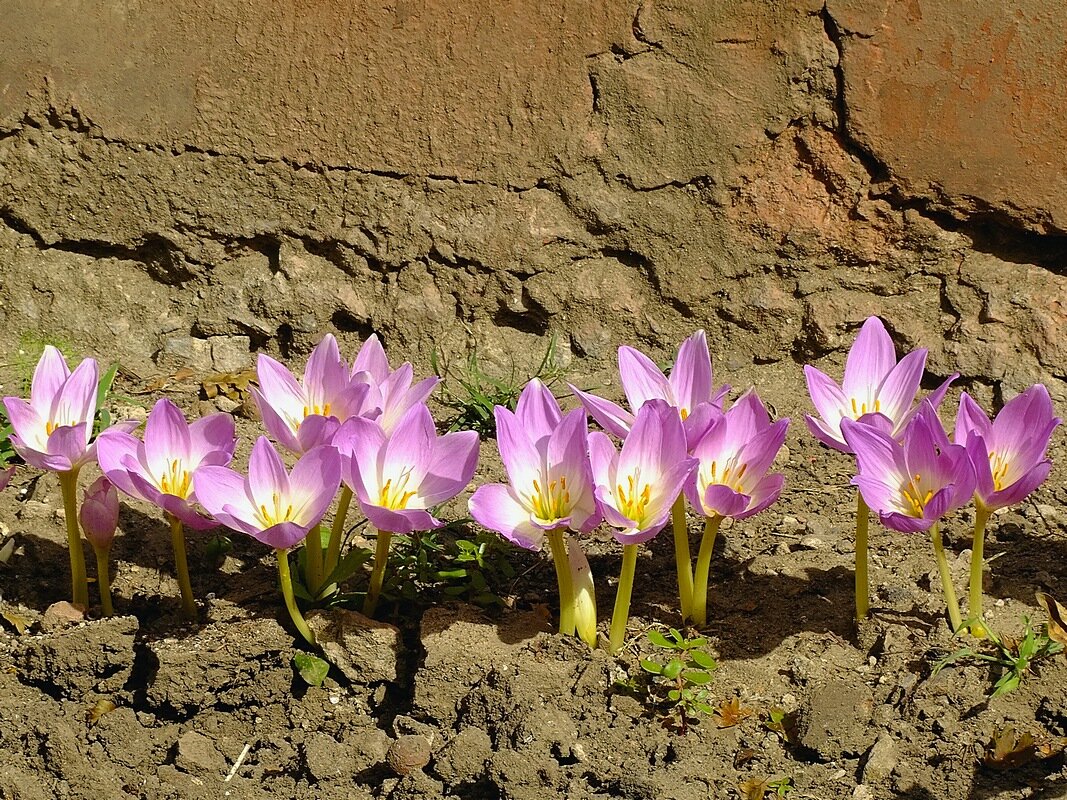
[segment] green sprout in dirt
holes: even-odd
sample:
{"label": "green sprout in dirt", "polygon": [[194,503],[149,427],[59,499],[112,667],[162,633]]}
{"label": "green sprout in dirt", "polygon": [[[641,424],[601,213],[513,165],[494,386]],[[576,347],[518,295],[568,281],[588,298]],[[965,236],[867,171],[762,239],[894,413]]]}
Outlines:
{"label": "green sprout in dirt", "polygon": [[431,367],[436,375],[441,378],[440,397],[443,405],[453,413],[444,423],[448,431],[474,430],[483,438],[495,437],[494,407],[498,405],[514,411],[520,392],[528,381],[538,377],[549,386],[562,376],[563,371],[557,363],[555,337],[551,336],[536,372],[521,378],[514,366],[506,378],[497,377],[483,370],[475,347],[471,349],[463,363],[457,366],[443,360],[435,350],[430,356]]}
{"label": "green sprout in dirt", "polygon": [[[987,639],[981,642],[983,649],[977,649],[968,646],[955,651],[939,661],[932,671],[934,675],[948,665],[964,660],[976,661],[1000,668],[1001,672],[990,696],[996,697],[1009,693],[1018,687],[1024,676],[1035,670],[1036,664],[1062,651],[1064,645],[1050,638],[1046,626],[1036,631],[1031,626],[1029,617],[1023,616],[1024,634],[1020,640],[998,635],[991,629],[985,628]],[[966,620],[964,626],[969,626],[973,620]]]}
{"label": "green sprout in dirt", "polygon": [[648,631],[649,642],[665,651],[664,657],[670,656],[667,660],[640,659],[640,666],[652,676],[663,700],[672,708],[666,722],[675,723],[680,733],[685,736],[690,725],[699,722],[701,715],[711,715],[715,711],[709,703],[709,692],[706,685],[712,681],[712,673],[717,667],[715,660],[702,649],[708,643],[704,637],[689,639],[672,627],[667,637],[657,631]]}
{"label": "green sprout in dirt", "polygon": [[459,538],[455,542],[455,555],[446,555],[452,566],[437,573],[448,583],[443,589],[443,593],[450,598],[461,599],[484,608],[504,606],[504,601],[495,590],[515,578],[515,569],[506,557],[501,538],[481,530],[473,540]]}

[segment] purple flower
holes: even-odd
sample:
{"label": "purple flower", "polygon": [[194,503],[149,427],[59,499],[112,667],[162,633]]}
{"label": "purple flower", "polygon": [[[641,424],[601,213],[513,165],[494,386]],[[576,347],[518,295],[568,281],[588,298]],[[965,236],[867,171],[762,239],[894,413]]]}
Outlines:
{"label": "purple flower", "polygon": [[298,459],[291,472],[287,473],[281,459],[267,438],[261,436],[252,448],[247,478],[223,466],[202,466],[193,477],[194,490],[199,501],[219,522],[236,531],[247,534],[275,549],[287,549],[304,539],[311,528],[321,521],[340,485],[340,457],[335,447],[323,445],[311,449]]}
{"label": "purple flower", "polygon": [[[843,382],[840,386],[822,372],[807,364],[804,369],[808,390],[819,417],[804,416],[809,428],[814,436],[826,445],[843,452],[851,451],[842,430],[842,420],[858,420],[881,427],[894,438],[898,438],[917,410],[913,407],[923,374],[927,356],[927,349],[914,350],[897,362],[893,342],[879,317],[870,317],[864,323],[847,357]],[[936,410],[950,385],[959,374],[954,372],[929,398]]]}
{"label": "purple flower", "polygon": [[965,392],[961,396],[954,434],[955,443],[966,447],[976,474],[975,502],[987,512],[1016,504],[1037,488],[1048,477],[1052,463],[1046,456],[1052,433],[1061,422],[1054,414],[1047,388],[1039,384],[1010,399],[991,422],[979,405]]}
{"label": "purple flower", "polygon": [[[60,352],[54,346],[46,346],[34,373],[29,402],[16,397],[5,397],[3,401],[13,430],[10,440],[17,453],[28,463],[40,469],[58,472],[74,471],[93,459],[95,454],[95,444],[90,445],[96,406],[98,383],[98,366],[93,358],[85,358],[72,373]],[[131,430],[137,423],[120,423],[118,427]]]}
{"label": "purple flower", "polygon": [[[378,411],[377,420],[386,433],[390,433],[400,420],[411,408],[424,403],[440,379],[436,377],[428,377],[413,385],[413,366],[406,361],[395,370],[392,369],[378,338],[375,333],[365,341],[352,365],[351,378],[354,383],[368,385],[368,395],[364,403],[365,408]],[[364,416],[374,417],[373,413],[364,412]]]}
{"label": "purple flower", "polygon": [[852,483],[857,486],[868,506],[877,512],[883,525],[896,531],[913,532],[928,530],[945,515],[969,502],[976,485],[975,472],[965,447],[950,443],[931,402],[925,399],[905,430],[902,444],[882,429],[846,418],[842,421],[842,430],[849,447],[856,455],[859,471]]}
{"label": "purple flower", "polygon": [[298,382],[290,371],[270,356],[260,355],[257,361],[258,388],[252,390],[268,433],[283,447],[297,455],[320,445],[330,443],[335,432],[344,420],[363,413],[376,414],[375,410],[367,407],[367,398],[370,387],[366,382],[353,380],[346,363],[341,357],[336,339],[328,333],[309,356],[302,381]]}
{"label": "purple flower", "polygon": [[660,400],[650,400],[640,408],[633,426],[619,453],[606,433],[594,432],[589,434],[590,458],[596,495],[607,523],[619,529],[614,535],[624,545],[644,543],[654,537],[667,523],[671,508],[698,462],[688,457],[684,430],[677,410]]}
{"label": "purple flower", "polygon": [[349,419],[335,437],[335,444],[341,455],[343,480],[353,492],[367,518],[381,531],[405,534],[437,528],[443,524],[431,515],[429,509],[455,496],[468,485],[476,467],[478,455],[478,435],[472,431],[455,432],[438,437],[431,414],[423,403],[408,410],[400,419],[391,433],[387,434],[377,422],[360,417]]}
{"label": "purple flower", "polygon": [[629,346],[620,347],[618,353],[619,372],[623,389],[631,408],[631,413],[612,402],[570,386],[590,414],[605,430],[621,439],[625,439],[635,420],[635,415],[648,400],[661,400],[677,410],[684,424],[687,440],[691,444],[696,442],[705,431],[715,410],[721,410],[723,399],[730,389],[727,385],[715,391],[710,356],[704,331],[700,329],[681,343],[669,379],[648,356]]}
{"label": "purple flower", "polygon": [[706,517],[720,516],[741,519],[749,517],[765,509],[777,499],[784,485],[784,476],[780,473],[767,473],[784,441],[790,420],[782,419],[772,423],[765,407],[755,391],[746,392],[729,410],[713,419],[709,429],[693,449],[693,456],[699,460],[699,466],[686,487],[687,495],[694,508],[701,509]]}
{"label": "purple flower", "polygon": [[203,466],[225,466],[231,462],[236,445],[234,422],[229,414],[215,413],[188,423],[180,409],[169,399],[164,398],[157,401],[146,421],[143,441],[124,431],[107,430],[98,438],[97,456],[101,469],[113,484],[127,494],[157,506],[194,530],[205,530],[216,525],[215,521],[201,514],[193,508],[198,499],[193,490],[193,475]]}
{"label": "purple flower", "polygon": [[119,505],[117,492],[114,486],[105,476],[101,476],[85,490],[79,513],[79,517],[84,534],[96,549],[107,550],[111,545],[117,528],[119,512]]}
{"label": "purple flower", "polygon": [[2,491],[8,484],[15,471],[15,467],[13,466],[4,469],[0,469],[0,491]]}
{"label": "purple flower", "polygon": [[533,550],[541,550],[545,532],[566,529],[585,532],[599,524],[601,516],[595,497],[587,448],[587,422],[584,410],[576,409],[563,416],[557,425],[545,436],[545,428],[523,423],[538,415],[532,395],[522,417],[500,406],[495,407],[498,448],[511,484],[489,484],[479,487],[469,501],[469,508],[474,519],[484,527],[496,531],[515,544]]}

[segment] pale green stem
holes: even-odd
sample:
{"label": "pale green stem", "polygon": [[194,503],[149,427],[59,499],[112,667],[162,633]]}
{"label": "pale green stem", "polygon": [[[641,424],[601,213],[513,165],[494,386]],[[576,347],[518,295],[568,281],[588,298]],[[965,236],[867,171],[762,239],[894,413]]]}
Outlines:
{"label": "pale green stem", "polygon": [[617,653],[623,647],[628,618],[638,550],[638,544],[623,545],[623,555],[618,586],[610,628],[609,645],[611,654]]}
{"label": "pale green stem", "polygon": [[559,632],[564,635],[571,635],[575,633],[574,594],[563,528],[547,532],[552,557],[554,562],[559,590],[560,600],[560,613]]}
{"label": "pale green stem", "polygon": [[103,613],[109,617],[114,615],[110,583],[109,568],[109,555],[110,547],[98,547],[94,546],[96,560],[98,585]]}
{"label": "pale green stem", "polygon": [[857,491],[855,549],[855,617],[858,622],[867,618],[869,606],[868,550],[869,528],[869,509],[863,498],[861,493]]}
{"label": "pale green stem", "polygon": [[691,615],[694,587],[694,581],[686,516],[686,503],[684,494],[680,494],[674,503],[671,511],[674,539],[677,575],[680,603],[680,610],[683,620],[689,619]]}
{"label": "pale green stem", "polygon": [[373,617],[383,584],[385,568],[387,564],[392,533],[378,530],[375,557],[368,590],[363,608],[363,614],[368,617]]}
{"label": "pale green stem", "polygon": [[705,625],[707,621],[707,606],[710,564],[718,531],[723,517],[718,514],[707,518],[697,558],[691,612],[691,616],[695,625],[699,627]]}
{"label": "pale green stem", "polygon": [[325,575],[331,575],[340,562],[340,551],[348,512],[353,495],[352,490],[346,485],[342,485],[337,511],[332,524],[330,537],[326,553]]}
{"label": "pale green stem", "polygon": [[174,552],[176,573],[180,589],[183,618],[194,622],[198,616],[192,590],[188,567],[185,540],[182,521],[168,512],[167,517],[170,524],[172,544]]}
{"label": "pale green stem", "polygon": [[88,591],[84,555],[78,518],[77,489],[79,470],[72,470],[58,473],[63,498],[68,539],[68,547],[71,570],[72,592],[72,603],[88,609]]}
{"label": "pale green stem", "polygon": [[943,546],[939,523],[935,523],[931,530],[931,535],[944,595],[948,611],[951,626],[954,633],[958,633],[962,625],[961,614],[946,555]]}
{"label": "pale green stem", "polygon": [[310,644],[315,644],[315,638],[296,604],[288,561],[288,554],[286,550],[278,548],[276,552],[281,587],[285,604],[294,625],[303,638]]}
{"label": "pale green stem", "polygon": [[316,598],[321,590],[324,577],[323,552],[321,542],[320,525],[315,525],[309,531],[305,538],[304,543],[306,554],[306,583],[309,594]]}
{"label": "pale green stem", "polygon": [[987,632],[982,621],[982,605],[983,601],[982,578],[984,555],[984,535],[990,512],[979,505],[976,510],[972,548],[969,591],[969,604],[968,611],[971,622],[970,629],[971,634],[977,638],[986,638]]}

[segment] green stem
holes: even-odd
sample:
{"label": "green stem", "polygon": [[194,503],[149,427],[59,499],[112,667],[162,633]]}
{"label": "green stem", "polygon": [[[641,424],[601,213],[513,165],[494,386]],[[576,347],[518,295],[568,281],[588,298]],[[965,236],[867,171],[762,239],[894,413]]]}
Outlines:
{"label": "green stem", "polygon": [[951,626],[954,633],[958,633],[962,625],[961,614],[946,555],[943,546],[939,523],[935,523],[931,530],[931,535],[944,595],[948,611]]}
{"label": "green stem", "polygon": [[637,558],[638,544],[623,545],[623,555],[618,586],[610,628],[610,651],[613,655],[620,650],[624,643]]}
{"label": "green stem", "polygon": [[333,520],[330,537],[326,553],[325,574],[330,576],[337,567],[340,561],[340,551],[348,512],[353,495],[352,490],[344,484],[339,498],[337,511]]}
{"label": "green stem", "polygon": [[378,530],[375,557],[370,582],[363,609],[363,614],[368,617],[373,617],[383,584],[385,568],[387,564],[392,533]]}
{"label": "green stem", "polygon": [[103,547],[99,548],[94,546],[96,561],[98,586],[101,599],[102,609],[105,615],[110,617],[114,615],[109,574],[109,555],[110,547]]}
{"label": "green stem", "polygon": [[88,591],[84,555],[78,518],[77,489],[79,470],[72,470],[58,473],[63,498],[68,539],[68,547],[71,570],[72,590],[72,603],[88,609]]}
{"label": "green stem", "polygon": [[855,617],[858,622],[867,618],[869,607],[868,549],[869,527],[869,508],[863,498],[861,493],[857,491],[855,553]]}
{"label": "green stem", "polygon": [[718,531],[723,517],[717,514],[706,519],[696,564],[694,589],[692,598],[691,615],[694,624],[699,627],[705,625],[707,621],[707,605],[710,564]]}
{"label": "green stem", "polygon": [[321,590],[324,577],[323,554],[321,540],[320,525],[315,525],[309,531],[304,540],[304,544],[306,552],[306,573],[305,577],[309,594],[313,597],[318,597]]}
{"label": "green stem", "polygon": [[310,644],[315,644],[315,638],[296,604],[288,561],[288,554],[286,550],[278,548],[276,552],[281,587],[285,604],[294,625],[303,638]]}
{"label": "green stem", "polygon": [[197,613],[189,574],[184,533],[181,520],[168,513],[167,517],[170,524],[172,545],[174,550],[176,573],[180,589],[182,609],[182,616],[189,621],[196,621]]}
{"label": "green stem", "polygon": [[575,631],[574,595],[563,529],[557,529],[547,533],[550,546],[550,551],[554,562],[559,590],[560,600],[560,613],[559,632],[564,635],[572,635]]}
{"label": "green stem", "polygon": [[970,633],[977,638],[984,638],[988,635],[982,620],[982,603],[983,599],[982,586],[982,578],[984,555],[984,535],[990,512],[979,505],[976,509],[971,558],[968,611],[971,622]]}
{"label": "green stem", "polygon": [[674,539],[677,576],[679,589],[680,609],[683,620],[689,619],[691,615],[694,587],[694,581],[686,516],[686,503],[684,494],[680,494],[674,503],[671,511]]}

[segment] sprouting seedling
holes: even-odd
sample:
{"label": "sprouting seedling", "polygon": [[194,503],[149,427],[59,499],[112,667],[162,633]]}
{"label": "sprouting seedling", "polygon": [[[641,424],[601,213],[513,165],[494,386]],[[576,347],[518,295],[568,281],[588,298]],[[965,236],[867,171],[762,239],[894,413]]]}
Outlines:
{"label": "sprouting seedling", "polygon": [[504,602],[499,593],[501,587],[515,577],[515,568],[504,556],[499,538],[481,532],[472,539],[458,539],[454,542],[455,554],[445,554],[446,565],[438,574],[446,583],[443,592],[447,597],[462,598],[485,608],[502,606]]}
{"label": "sprouting seedling", "polygon": [[671,706],[671,713],[677,716],[677,726],[682,735],[686,734],[690,725],[698,722],[701,715],[712,715],[715,709],[708,703],[709,693],[706,685],[712,681],[712,673],[717,667],[715,660],[702,649],[708,643],[705,637],[689,639],[676,629],[671,628],[667,637],[657,631],[649,631],[647,635],[652,644],[666,651],[671,656],[666,662],[649,659],[640,659],[640,666],[653,677],[657,685],[666,689],[665,699]]}
{"label": "sprouting seedling", "polygon": [[[963,647],[942,659],[934,666],[933,675],[945,667],[961,660],[972,660],[1001,668],[1001,674],[994,685],[991,697],[997,697],[1009,693],[1018,687],[1024,676],[1034,671],[1037,663],[1062,651],[1065,646],[1050,638],[1045,626],[1035,631],[1031,625],[1029,617],[1023,616],[1024,630],[1023,637],[1018,640],[998,635],[991,629],[985,628],[987,647],[983,650],[977,650],[971,647]],[[967,620],[966,625],[972,624],[973,620]]]}
{"label": "sprouting seedling", "polygon": [[550,386],[562,377],[563,371],[557,364],[555,336],[551,336],[537,369],[526,378],[521,377],[513,365],[507,377],[499,377],[486,372],[481,366],[476,348],[471,349],[462,363],[456,366],[442,358],[435,349],[430,356],[431,369],[441,380],[440,398],[445,407],[451,410],[453,415],[443,422],[448,431],[473,430],[482,438],[494,437],[496,432],[494,408],[499,405],[513,412],[524,385],[535,377]]}

